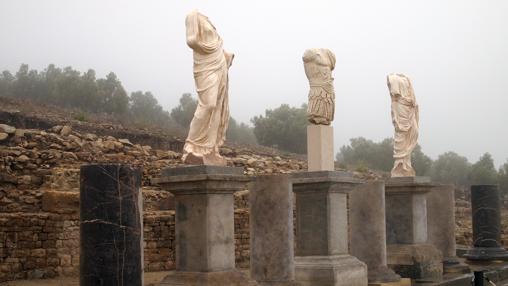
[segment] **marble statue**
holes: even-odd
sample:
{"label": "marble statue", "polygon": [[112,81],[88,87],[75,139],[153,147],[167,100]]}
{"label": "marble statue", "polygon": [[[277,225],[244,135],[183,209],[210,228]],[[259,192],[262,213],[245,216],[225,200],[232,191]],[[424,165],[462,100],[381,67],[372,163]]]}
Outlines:
{"label": "marble statue", "polygon": [[415,172],[411,164],[411,154],[417,143],[419,124],[419,108],[415,97],[413,88],[410,79],[406,76],[402,74],[391,74],[387,76],[387,82],[391,98],[391,110],[392,122],[395,128],[394,143],[394,166],[391,172],[391,177],[410,177],[415,176]]}
{"label": "marble statue", "polygon": [[229,119],[228,92],[228,71],[235,55],[224,51],[223,42],[215,27],[206,16],[194,10],[186,18],[186,32],[187,44],[193,51],[194,67],[193,65],[195,83],[198,95],[198,105],[190,125],[188,136],[185,143],[182,157],[184,164],[226,165],[226,161],[219,153],[219,148],[224,142]]}
{"label": "marble statue", "polygon": [[330,50],[320,48],[318,49],[309,49],[304,52],[303,59],[305,72],[310,84],[310,90],[308,96],[309,100],[307,113],[309,122],[318,125],[330,125],[334,118],[335,100],[332,72],[335,66],[335,56]]}

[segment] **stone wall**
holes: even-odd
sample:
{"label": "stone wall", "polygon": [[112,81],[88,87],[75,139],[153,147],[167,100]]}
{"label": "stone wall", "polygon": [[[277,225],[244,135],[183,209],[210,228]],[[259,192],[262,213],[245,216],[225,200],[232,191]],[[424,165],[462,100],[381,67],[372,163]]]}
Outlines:
{"label": "stone wall", "polygon": [[[0,214],[0,283],[11,280],[24,279],[50,278],[58,276],[68,276],[77,275],[79,270],[79,217],[75,214],[59,214],[42,212],[37,214],[31,213],[16,213]],[[175,228],[174,211],[159,211],[144,213],[144,263],[145,271],[162,271],[174,269],[175,254],[174,250],[175,242]],[[249,220],[248,209],[236,209],[235,216],[236,261],[239,267],[249,267]]]}
{"label": "stone wall", "polygon": [[0,282],[18,279],[50,278],[59,275],[72,275],[77,274],[77,268],[79,264],[79,223],[76,215],[68,215],[44,213],[33,214],[21,213],[10,213],[0,215]]}

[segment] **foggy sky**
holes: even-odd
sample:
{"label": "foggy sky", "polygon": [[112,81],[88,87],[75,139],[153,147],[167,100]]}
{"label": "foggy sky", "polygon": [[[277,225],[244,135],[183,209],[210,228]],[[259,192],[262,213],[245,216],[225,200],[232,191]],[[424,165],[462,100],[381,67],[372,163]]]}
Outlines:
{"label": "foggy sky", "polygon": [[305,49],[316,47],[330,48],[337,58],[335,70],[336,110],[334,125],[336,151],[353,137],[363,136],[376,141],[393,136],[390,114],[390,100],[385,77],[390,72],[404,73],[411,78],[420,108],[420,143],[425,153],[436,159],[439,154],[452,150],[475,162],[485,152],[491,152],[497,166],[508,159],[508,19],[508,0],[467,1],[463,0],[391,1],[264,1],[188,1],[138,1],[0,0],[0,70],[17,71],[21,63],[29,64],[31,68],[42,70],[52,63],[60,67],[70,66],[83,72],[92,67],[101,78],[111,71],[117,73],[127,91],[150,90],[167,111],[176,106],[182,93],[195,91],[192,70],[192,52],[185,42],[185,15],[195,8],[209,17],[224,40],[224,47],[236,56],[230,71],[230,104],[232,117],[247,123],[255,115],[264,114],[265,109],[278,107],[282,103],[298,106],[307,101],[308,85],[301,58]]}

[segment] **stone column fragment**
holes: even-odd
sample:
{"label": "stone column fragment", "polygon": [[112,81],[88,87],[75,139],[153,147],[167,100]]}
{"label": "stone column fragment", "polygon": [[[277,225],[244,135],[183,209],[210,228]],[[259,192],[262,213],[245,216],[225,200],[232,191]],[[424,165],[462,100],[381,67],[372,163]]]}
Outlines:
{"label": "stone column fragment", "polygon": [[233,193],[244,189],[249,179],[243,175],[243,168],[200,165],[196,166],[169,168],[163,170],[161,178],[153,180],[164,189],[172,193],[175,200],[175,207],[176,271],[167,276],[161,285],[206,285],[210,286],[221,285],[249,285],[248,280],[243,273],[235,270],[234,235],[234,200]]}
{"label": "stone column fragment", "polygon": [[143,286],[143,244],[142,194],[140,190],[141,178],[141,169],[126,165],[114,164],[110,165],[86,165],[81,167],[80,180],[80,286],[108,285],[133,286]]}
{"label": "stone column fragment", "polygon": [[250,187],[249,199],[250,227],[250,264],[251,278],[257,281],[261,285],[293,285],[294,277],[294,244],[293,221],[293,197],[291,181],[287,175],[263,175],[257,177]]}
{"label": "stone column fragment", "polygon": [[435,185],[427,195],[428,238],[428,242],[436,247],[443,255],[443,262],[445,272],[455,273],[460,272],[469,273],[469,268],[460,262],[456,255],[455,224],[455,204],[454,185]]}
{"label": "stone column fragment", "polygon": [[351,254],[367,264],[369,283],[378,283],[397,282],[401,280],[400,276],[387,267],[386,233],[385,212],[385,184],[381,181],[377,181],[367,183],[358,187],[350,193],[349,204],[350,215],[351,247]]}
{"label": "stone column fragment", "polygon": [[497,185],[472,185],[471,190],[472,216],[473,230],[473,248],[466,253],[465,257],[470,260],[508,260],[508,252],[502,246],[500,242],[501,225],[500,212],[500,199]]}

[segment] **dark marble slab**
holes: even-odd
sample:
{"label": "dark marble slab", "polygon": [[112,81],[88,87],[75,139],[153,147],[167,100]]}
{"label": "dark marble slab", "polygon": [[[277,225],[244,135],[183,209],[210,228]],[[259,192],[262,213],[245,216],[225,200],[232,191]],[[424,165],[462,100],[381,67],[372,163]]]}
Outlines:
{"label": "dark marble slab", "polygon": [[141,286],[143,282],[142,239],[143,228],[142,221],[142,195],[140,189],[142,171],[138,168],[120,164],[104,165],[93,164],[81,167],[80,188],[80,286],[104,285]]}

